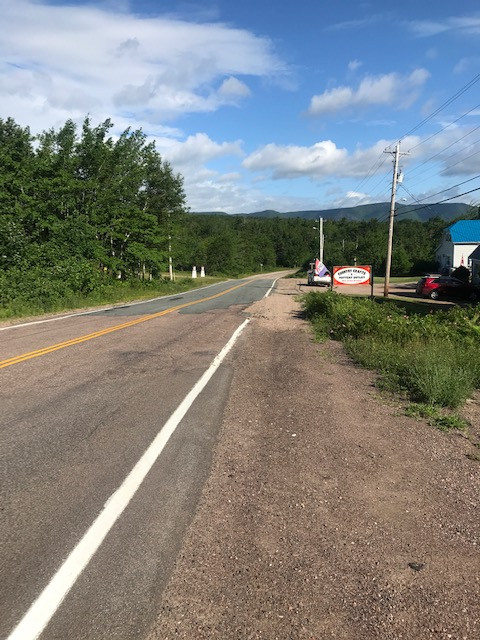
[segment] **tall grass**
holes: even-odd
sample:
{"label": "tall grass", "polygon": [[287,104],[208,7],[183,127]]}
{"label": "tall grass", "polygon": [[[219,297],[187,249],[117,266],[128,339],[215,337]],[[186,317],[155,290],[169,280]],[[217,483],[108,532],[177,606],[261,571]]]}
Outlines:
{"label": "tall grass", "polygon": [[383,385],[393,390],[401,391],[413,401],[428,404],[454,408],[461,406],[480,384],[480,307],[460,308],[423,315],[410,315],[393,303],[380,304],[374,301],[344,296],[329,292],[323,294],[309,293],[304,298],[305,309],[319,339],[330,338],[343,341],[350,355],[361,365],[379,372]]}
{"label": "tall grass", "polygon": [[58,292],[49,282],[44,291],[39,289],[27,295],[19,295],[10,299],[5,295],[3,300],[0,292],[0,320],[32,316],[48,313],[107,305],[178,293],[217,282],[223,279],[210,277],[194,279],[185,277],[172,282],[164,279],[160,279],[143,282],[138,280],[122,281],[109,281],[91,291],[83,293],[70,290],[66,287]]}

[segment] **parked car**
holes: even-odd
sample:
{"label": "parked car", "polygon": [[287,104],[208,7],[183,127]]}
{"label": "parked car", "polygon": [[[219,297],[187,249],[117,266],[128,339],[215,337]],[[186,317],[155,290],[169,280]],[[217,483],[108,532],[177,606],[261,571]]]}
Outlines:
{"label": "parked car", "polygon": [[309,270],[307,273],[307,285],[321,285],[330,286],[331,282],[331,274],[327,271],[322,275],[317,275],[314,270]]}
{"label": "parked car", "polygon": [[310,263],[310,268],[307,272],[307,285],[321,285],[330,286],[331,282],[331,274],[323,263],[323,262],[316,258],[315,261]]}
{"label": "parked car", "polygon": [[480,299],[480,288],[467,282],[448,276],[441,276],[430,275],[422,277],[417,283],[416,288],[416,293],[423,297],[428,297],[434,300],[441,298],[458,298],[472,301],[473,302]]}

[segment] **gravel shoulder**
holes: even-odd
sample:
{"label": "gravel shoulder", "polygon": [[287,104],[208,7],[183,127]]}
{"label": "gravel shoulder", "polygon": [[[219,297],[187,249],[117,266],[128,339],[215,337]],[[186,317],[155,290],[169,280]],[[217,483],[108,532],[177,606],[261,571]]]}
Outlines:
{"label": "gravel shoulder", "polygon": [[[159,605],[159,616],[148,640],[187,639],[372,640],[446,638],[474,640],[480,637],[480,525],[479,520],[480,462],[466,457],[476,451],[471,442],[457,434],[445,434],[402,414],[398,404],[377,396],[373,374],[353,366],[338,343],[316,344],[296,302],[299,287],[293,279],[279,281],[274,295],[251,306],[252,321],[244,340],[237,346],[232,387],[209,478],[172,575]],[[478,407],[469,406],[470,418],[478,419]]]}

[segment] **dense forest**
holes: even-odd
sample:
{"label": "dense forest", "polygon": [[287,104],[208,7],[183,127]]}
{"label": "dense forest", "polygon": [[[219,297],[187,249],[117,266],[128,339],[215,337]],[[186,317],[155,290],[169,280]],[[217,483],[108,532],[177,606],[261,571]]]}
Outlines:
{"label": "dense forest", "polygon": [[[111,135],[112,124],[110,119],[94,127],[87,117],[80,128],[69,120],[58,130],[49,130],[36,137],[9,118],[0,122],[0,304],[7,305],[13,300],[53,300],[74,292],[87,294],[107,283],[141,280],[146,283],[161,278],[168,269],[169,245],[175,271],[189,271],[193,265],[204,266],[208,274],[236,275],[281,267],[305,267],[318,252],[318,233],[313,227],[314,221],[295,218],[260,218],[245,216],[192,215],[187,210],[182,176],[176,174],[142,132],[128,129],[119,136]],[[354,221],[344,219],[324,222],[326,265],[356,263],[372,264],[379,275],[384,269],[387,240],[387,223],[374,220]],[[415,274],[434,267],[434,252],[445,222],[436,217],[426,222],[400,220],[396,223],[392,274]]]}

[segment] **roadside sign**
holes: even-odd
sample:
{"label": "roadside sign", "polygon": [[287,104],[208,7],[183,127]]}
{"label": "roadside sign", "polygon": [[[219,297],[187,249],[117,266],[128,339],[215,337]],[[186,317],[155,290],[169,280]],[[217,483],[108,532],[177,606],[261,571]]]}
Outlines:
{"label": "roadside sign", "polygon": [[365,285],[372,284],[372,269],[370,265],[366,266],[333,266],[333,285]]}

